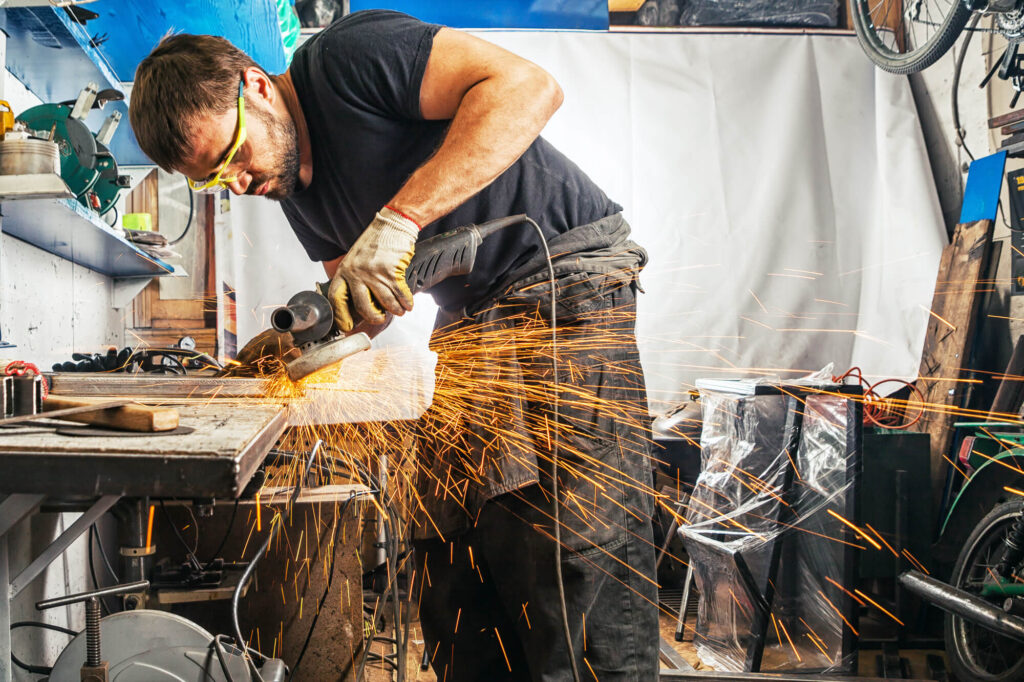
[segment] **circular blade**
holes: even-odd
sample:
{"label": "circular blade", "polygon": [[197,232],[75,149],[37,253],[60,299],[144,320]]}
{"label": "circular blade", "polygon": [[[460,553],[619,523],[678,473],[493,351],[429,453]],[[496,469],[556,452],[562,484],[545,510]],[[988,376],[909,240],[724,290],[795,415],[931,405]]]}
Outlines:
{"label": "circular blade", "polygon": [[370,338],[364,333],[357,333],[316,345],[309,351],[304,350],[302,356],[286,364],[287,374],[292,381],[297,381],[319,370],[334,364],[356,353],[370,348]]}

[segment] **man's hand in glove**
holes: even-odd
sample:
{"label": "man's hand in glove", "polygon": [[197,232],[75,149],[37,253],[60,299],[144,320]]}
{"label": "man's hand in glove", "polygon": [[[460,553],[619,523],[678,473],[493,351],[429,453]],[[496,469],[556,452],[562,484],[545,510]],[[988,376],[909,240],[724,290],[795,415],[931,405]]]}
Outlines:
{"label": "man's hand in glove", "polygon": [[235,359],[235,363],[226,366],[220,375],[240,377],[272,374],[282,369],[284,364],[301,356],[301,351],[295,346],[291,332],[279,332],[273,329],[269,329],[262,332],[252,339],[240,350]]}
{"label": "man's hand in glove", "polygon": [[385,320],[385,311],[399,316],[413,307],[413,298],[405,279],[406,270],[413,256],[419,227],[413,220],[388,207],[383,207],[338,264],[329,287],[328,296],[334,310],[335,323],[342,332],[349,332],[358,320],[353,320],[353,313],[370,324],[382,324]]}

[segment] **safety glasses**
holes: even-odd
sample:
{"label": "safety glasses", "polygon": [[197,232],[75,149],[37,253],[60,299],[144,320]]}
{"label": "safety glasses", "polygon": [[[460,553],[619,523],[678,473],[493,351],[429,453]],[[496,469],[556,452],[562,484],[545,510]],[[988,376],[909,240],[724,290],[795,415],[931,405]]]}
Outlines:
{"label": "safety glasses", "polygon": [[237,131],[235,139],[223,160],[217,167],[213,174],[206,179],[201,181],[188,180],[189,187],[194,191],[204,193],[214,193],[227,189],[227,185],[237,179],[237,175],[229,177],[223,177],[224,172],[232,161],[236,153],[246,140],[246,131],[244,101],[244,79],[240,79],[238,98],[238,120]]}

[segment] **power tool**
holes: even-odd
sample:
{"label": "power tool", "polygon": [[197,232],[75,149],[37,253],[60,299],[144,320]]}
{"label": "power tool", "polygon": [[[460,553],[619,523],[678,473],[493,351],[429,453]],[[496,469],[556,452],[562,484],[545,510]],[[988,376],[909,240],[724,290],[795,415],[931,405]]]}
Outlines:
{"label": "power tool", "polygon": [[121,174],[108,146],[120,122],[121,114],[116,111],[106,118],[99,131],[95,134],[87,127],[85,120],[92,108],[102,109],[106,102],[123,99],[123,94],[115,90],[97,91],[96,83],[89,83],[80,93],[76,100],[38,105],[23,112],[17,118],[34,136],[57,144],[60,158],[60,174],[70,191],[82,205],[103,215],[112,209],[120,192],[130,186],[130,177]]}
{"label": "power tool", "polygon": [[[367,331],[372,327],[362,320],[354,320],[356,326],[347,333],[340,332],[334,323],[333,309],[327,297],[329,283],[319,283],[316,291],[302,291],[293,296],[286,305],[275,309],[271,315],[271,324],[278,332],[291,332],[295,344],[302,353],[300,357],[286,364],[286,372],[291,380],[297,381],[319,370],[334,364],[370,346],[370,338]],[[413,294],[431,287],[452,276],[468,274],[474,267],[478,246],[489,236],[506,227],[526,221],[526,215],[515,215],[475,225],[462,226],[417,243],[414,255],[406,271],[405,280]]]}

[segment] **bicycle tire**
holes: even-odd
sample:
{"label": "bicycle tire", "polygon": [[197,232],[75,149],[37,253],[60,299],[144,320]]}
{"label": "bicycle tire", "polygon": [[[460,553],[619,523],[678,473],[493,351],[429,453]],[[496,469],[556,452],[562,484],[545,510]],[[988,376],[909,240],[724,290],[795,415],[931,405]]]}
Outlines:
{"label": "bicycle tire", "polygon": [[[994,671],[985,668],[979,654],[985,646],[998,646],[1010,648],[1016,653],[1024,646],[966,622],[959,617],[947,613],[944,617],[944,641],[950,665],[957,679],[984,682],[1017,682],[1024,679],[1024,658],[1018,657],[1015,663],[1002,670]],[[962,589],[971,576],[971,571],[977,566],[985,566],[986,562],[976,563],[982,551],[1001,551],[1003,539],[1009,527],[1024,510],[1024,502],[1015,500],[996,505],[976,526],[966,540],[954,566],[950,580],[951,585]]]}
{"label": "bicycle tire", "polygon": [[[943,19],[936,32],[922,44],[906,52],[898,52],[886,46],[872,21],[869,0],[851,0],[850,6],[854,26],[860,45],[871,61],[884,71],[899,75],[905,75],[921,71],[942,57],[956,41],[971,15],[971,10],[964,6],[960,0],[953,0],[949,11]],[[903,28],[902,18],[899,27]]]}

